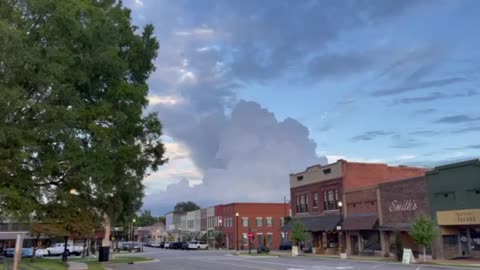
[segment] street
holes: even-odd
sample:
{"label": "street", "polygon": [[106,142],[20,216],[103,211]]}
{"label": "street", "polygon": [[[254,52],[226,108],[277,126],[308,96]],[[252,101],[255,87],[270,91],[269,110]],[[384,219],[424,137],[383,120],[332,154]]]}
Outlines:
{"label": "street", "polygon": [[425,270],[444,269],[468,269],[464,267],[460,268],[450,268],[430,266],[412,265],[406,265],[391,263],[358,261],[334,259],[315,258],[305,257],[282,257],[278,258],[256,257],[240,257],[231,255],[225,251],[189,251],[146,248],[144,253],[136,256],[146,256],[158,259],[153,262],[130,264],[116,264],[108,266],[114,270],[155,270],[159,269],[164,270],[222,270],[226,269],[233,270],[343,270],[359,270],[382,269],[400,270],[403,269]]}

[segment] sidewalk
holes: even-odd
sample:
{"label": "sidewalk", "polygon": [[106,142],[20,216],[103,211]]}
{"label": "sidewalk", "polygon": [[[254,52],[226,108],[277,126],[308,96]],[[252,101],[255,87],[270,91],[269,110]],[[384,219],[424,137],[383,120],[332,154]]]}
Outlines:
{"label": "sidewalk", "polygon": [[[474,259],[466,258],[464,259],[440,260],[431,260],[424,263],[417,259],[417,265],[425,265],[452,266],[469,267],[480,268],[480,259]],[[376,262],[395,263],[402,263],[391,257],[369,256],[348,256],[347,260],[366,261]],[[336,259],[340,260],[339,255],[326,255],[318,254],[304,253],[299,257],[317,258],[322,259]],[[280,257],[291,257],[291,251],[271,251],[269,255],[276,255]]]}

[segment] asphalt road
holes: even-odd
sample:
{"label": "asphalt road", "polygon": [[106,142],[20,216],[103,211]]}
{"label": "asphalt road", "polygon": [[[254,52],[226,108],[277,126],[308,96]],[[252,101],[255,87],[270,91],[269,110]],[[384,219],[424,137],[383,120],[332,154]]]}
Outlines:
{"label": "asphalt road", "polygon": [[[110,267],[114,270],[367,270],[376,269],[380,270],[384,269],[395,270],[424,270],[447,269],[444,267],[427,266],[417,265],[406,265],[390,263],[357,261],[350,260],[330,259],[303,257],[284,257],[276,258],[254,257],[244,257],[234,256],[222,251],[192,251],[170,250],[145,248],[145,253],[136,256],[146,256],[158,259],[154,262],[130,264],[117,264]],[[467,269],[463,267],[461,268],[447,268],[450,269]]]}

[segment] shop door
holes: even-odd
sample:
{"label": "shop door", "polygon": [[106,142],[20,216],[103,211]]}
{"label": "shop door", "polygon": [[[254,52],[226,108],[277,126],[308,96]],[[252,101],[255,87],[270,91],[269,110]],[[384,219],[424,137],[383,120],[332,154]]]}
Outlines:
{"label": "shop door", "polygon": [[467,230],[460,230],[459,232],[460,236],[461,252],[461,256],[463,256],[465,257],[470,255],[470,250],[468,240],[469,239]]}
{"label": "shop door", "polygon": [[263,235],[261,234],[259,234],[257,235],[258,243],[257,247],[259,248],[263,248]]}
{"label": "shop door", "polygon": [[351,245],[352,255],[359,255],[359,251],[358,242],[359,240],[358,235],[351,235],[350,238]]}

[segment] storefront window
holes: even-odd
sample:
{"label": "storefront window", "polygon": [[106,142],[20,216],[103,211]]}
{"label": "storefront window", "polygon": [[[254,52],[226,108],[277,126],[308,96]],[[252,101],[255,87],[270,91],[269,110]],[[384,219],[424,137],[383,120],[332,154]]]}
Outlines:
{"label": "storefront window", "polygon": [[471,244],[471,249],[474,250],[480,251],[480,228],[472,228],[471,230],[470,228]]}

